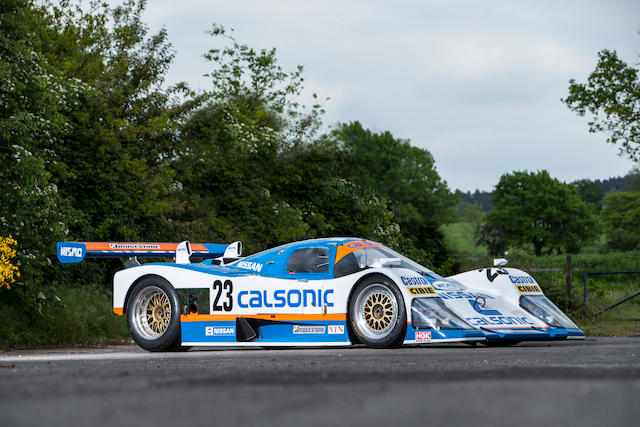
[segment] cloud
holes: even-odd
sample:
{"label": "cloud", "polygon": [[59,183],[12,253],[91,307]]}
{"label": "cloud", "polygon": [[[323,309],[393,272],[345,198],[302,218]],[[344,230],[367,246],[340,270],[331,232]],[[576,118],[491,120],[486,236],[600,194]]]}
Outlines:
{"label": "cloud", "polygon": [[178,53],[168,76],[169,83],[183,80],[200,89],[208,88],[211,82],[201,76],[211,68],[200,56],[218,42],[203,33],[215,22],[236,29],[236,37],[254,48],[276,47],[283,68],[292,69],[299,64],[304,64],[308,101],[312,92],[332,99],[325,104],[327,124],[357,120],[374,129],[387,130],[433,152],[440,175],[453,187],[465,190],[490,189],[502,174],[517,169],[547,169],[560,179],[599,178],[623,174],[631,168],[631,162],[617,157],[615,147],[605,144],[605,134],[589,134],[585,119],[576,117],[559,100],[566,95],[569,78],[584,80],[595,65],[598,50],[614,47],[630,63],[637,63],[640,52],[640,1],[491,1],[348,1],[248,1],[238,2],[202,0],[195,1],[149,0],[145,18],[155,30],[165,25]]}

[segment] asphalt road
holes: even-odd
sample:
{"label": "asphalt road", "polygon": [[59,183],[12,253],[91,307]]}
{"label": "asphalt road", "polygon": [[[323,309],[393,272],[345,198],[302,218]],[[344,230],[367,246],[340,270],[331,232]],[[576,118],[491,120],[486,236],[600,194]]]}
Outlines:
{"label": "asphalt road", "polygon": [[0,426],[199,426],[203,425],[310,426],[364,425],[371,426],[445,426],[458,425],[481,426],[640,426],[640,337],[627,338],[590,338],[583,342],[532,343],[503,348],[474,347],[463,345],[375,350],[365,348],[269,350],[193,350],[183,353],[148,353],[132,345],[99,349],[70,349],[0,352]]}

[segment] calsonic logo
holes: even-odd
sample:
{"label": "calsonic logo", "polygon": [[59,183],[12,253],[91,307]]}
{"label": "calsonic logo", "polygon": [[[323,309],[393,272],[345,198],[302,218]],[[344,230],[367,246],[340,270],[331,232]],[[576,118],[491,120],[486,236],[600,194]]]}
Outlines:
{"label": "calsonic logo", "polygon": [[344,326],[342,325],[329,325],[328,328],[328,334],[344,334]]}
{"label": "calsonic logo", "polygon": [[489,295],[477,293],[464,291],[441,291],[437,293],[441,298],[446,299],[472,299],[474,300],[479,297],[487,299],[495,299]]}
{"label": "calsonic logo", "polygon": [[536,284],[535,280],[530,276],[513,276],[509,276],[510,281],[514,284]]}
{"label": "calsonic logo", "polygon": [[408,290],[412,295],[434,295],[437,293],[436,292],[433,287],[428,286],[424,286],[426,287],[409,287]]}
{"label": "calsonic logo", "polygon": [[238,268],[260,272],[263,266],[263,264],[255,262],[245,261],[241,261],[236,264],[237,269]]}
{"label": "calsonic logo", "polygon": [[416,331],[415,334],[415,340],[419,342],[423,342],[432,340],[431,339],[431,332],[429,331]]}
{"label": "calsonic logo", "polygon": [[481,296],[476,298],[468,301],[474,310],[479,313],[486,316],[493,315],[497,315],[499,316],[503,314],[499,311],[494,309],[485,309],[486,303],[486,299]]}
{"label": "calsonic logo", "polygon": [[281,289],[276,290],[264,290],[244,291],[238,292],[238,305],[243,308],[280,307],[302,307],[326,305],[328,307],[333,307],[334,303],[328,299],[334,294],[334,290],[330,289],[325,290],[319,289],[306,289],[302,290],[294,289],[287,290]]}
{"label": "calsonic logo", "polygon": [[293,328],[293,334],[324,334],[327,327],[323,326],[312,326],[294,325]]}
{"label": "calsonic logo", "polygon": [[429,281],[426,278],[421,276],[417,277],[407,277],[401,276],[402,283],[406,286],[413,286],[426,285],[430,285]]}
{"label": "calsonic logo", "polygon": [[541,293],[542,291],[540,287],[536,285],[516,285],[517,290],[522,293],[530,293],[532,292],[537,293]]}
{"label": "calsonic logo", "polygon": [[521,326],[519,325],[531,326],[536,325],[529,321],[526,317],[506,316],[489,316],[487,317],[468,317],[464,320],[475,326]]}
{"label": "calsonic logo", "polygon": [[160,245],[156,244],[127,244],[113,243],[109,243],[109,248],[112,249],[160,249]]}
{"label": "calsonic logo", "polygon": [[61,247],[60,250],[61,255],[67,257],[76,257],[80,258],[82,257],[83,249],[80,247]]}
{"label": "calsonic logo", "polygon": [[235,335],[235,327],[231,326],[225,327],[218,327],[209,326],[205,327],[205,335],[208,336],[231,336]]}

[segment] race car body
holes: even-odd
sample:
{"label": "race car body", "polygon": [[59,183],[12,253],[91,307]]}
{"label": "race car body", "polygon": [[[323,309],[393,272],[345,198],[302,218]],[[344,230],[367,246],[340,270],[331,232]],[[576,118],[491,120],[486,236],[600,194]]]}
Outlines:
{"label": "race car body", "polygon": [[558,308],[545,296],[540,286],[533,277],[522,270],[500,267],[475,270],[449,277],[446,286],[452,286],[476,296],[466,304],[459,299],[449,298],[451,289],[439,289],[440,297],[447,299],[447,304],[471,324],[489,333],[486,337],[491,340],[519,341],[528,340],[584,339],[584,333]]}
{"label": "race car body", "polygon": [[[351,238],[325,238],[291,243],[240,259],[241,245],[190,244],[118,243],[58,243],[58,252],[61,262],[77,262],[87,256],[139,256],[166,257],[174,249],[175,263],[156,262],[140,265],[131,258],[130,267],[116,273],[114,279],[114,312],[126,316],[134,340],[146,350],[161,351],[193,346],[343,346],[361,343],[378,348],[395,347],[400,345],[460,341],[472,342],[489,340],[516,341],[524,339],[559,339],[568,337],[567,329],[549,325],[531,309],[525,308],[509,294],[508,282],[494,280],[487,286],[470,273],[445,278],[376,242]],[[190,262],[190,257],[204,258],[203,262]]]}

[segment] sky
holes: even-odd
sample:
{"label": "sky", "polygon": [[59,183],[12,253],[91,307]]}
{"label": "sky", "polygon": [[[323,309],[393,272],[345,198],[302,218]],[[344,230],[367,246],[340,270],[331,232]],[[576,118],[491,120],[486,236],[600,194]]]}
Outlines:
{"label": "sky", "polygon": [[617,147],[606,143],[607,134],[589,134],[587,117],[578,117],[560,101],[567,95],[569,78],[583,83],[596,65],[598,50],[613,49],[630,65],[640,62],[640,0],[578,1],[473,1],[281,0],[275,1],[149,0],[143,17],[153,33],[164,26],[177,54],[167,77],[167,83],[186,82],[194,89],[209,90],[211,81],[202,75],[212,70],[201,54],[222,44],[205,33],[215,23],[235,30],[235,39],[256,49],[276,47],[281,67],[291,71],[299,64],[304,66],[305,99],[309,105],[314,91],[324,102],[326,126],[357,120],[374,131],[389,131],[396,137],[410,140],[413,145],[430,150],[435,159],[436,169],[452,190],[473,191],[477,189],[491,191],[503,174],[519,170],[535,171],[545,169],[553,176],[567,183],[580,178],[599,179],[623,175],[635,165],[619,155]]}

